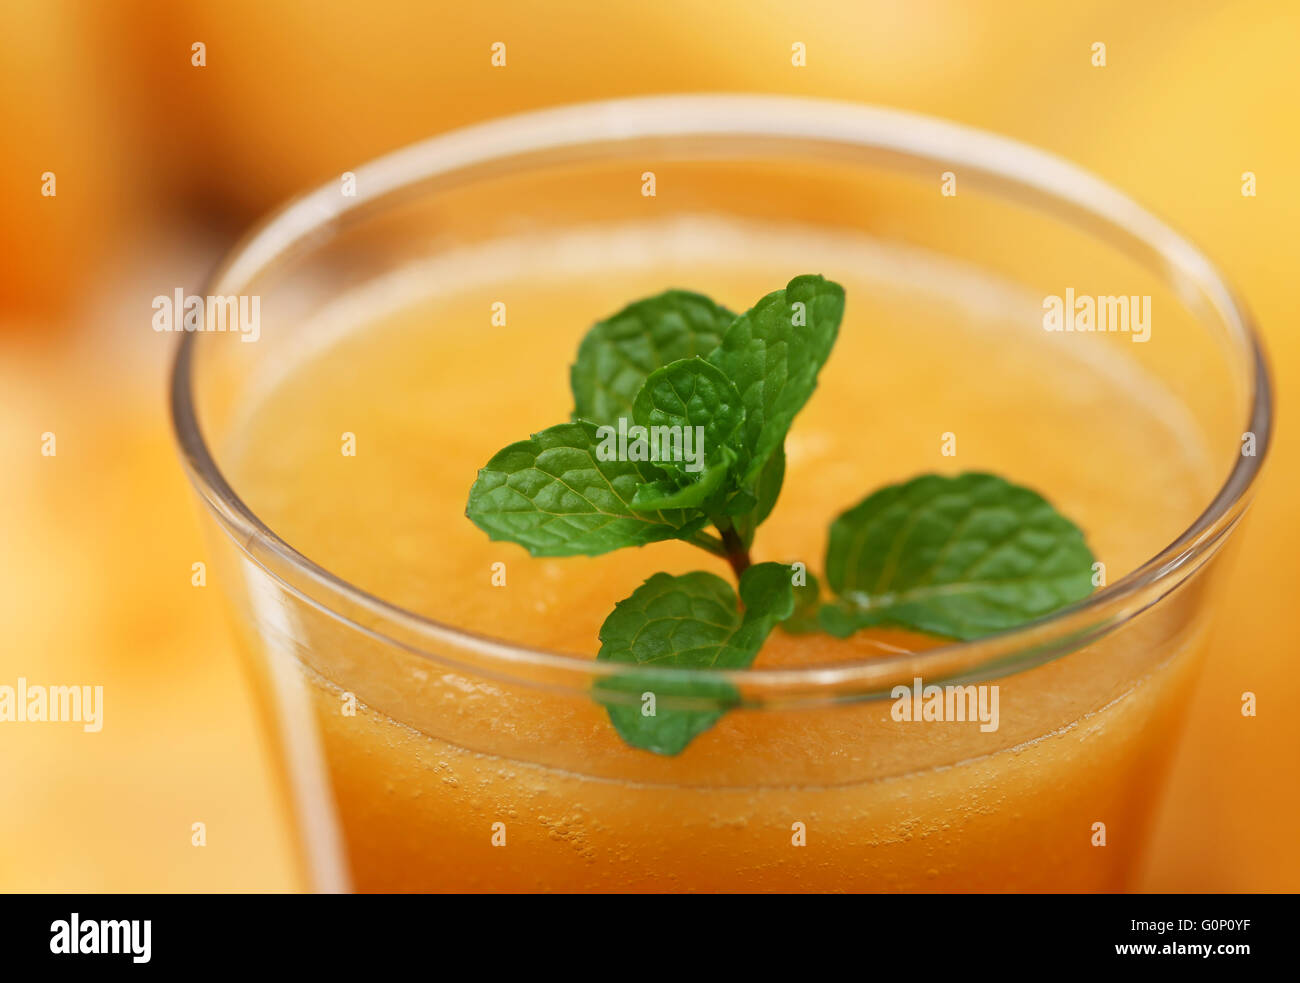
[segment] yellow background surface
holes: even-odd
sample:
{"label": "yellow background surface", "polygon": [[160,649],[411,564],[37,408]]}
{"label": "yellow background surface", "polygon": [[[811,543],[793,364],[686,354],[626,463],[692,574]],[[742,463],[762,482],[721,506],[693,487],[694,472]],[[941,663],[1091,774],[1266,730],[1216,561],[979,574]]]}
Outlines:
{"label": "yellow background surface", "polygon": [[[98,735],[64,724],[0,725],[0,890],[290,890],[288,832],[273,802],[269,762],[214,588],[191,587],[191,563],[205,558],[193,499],[176,463],[165,413],[165,375],[174,339],[150,330],[151,297],[181,287],[193,291],[236,234],[277,201],[399,145],[466,122],[542,105],[649,92],[718,90],[809,94],[899,106],[999,131],[1074,159],[1152,207],[1206,248],[1253,308],[1270,351],[1283,423],[1224,592],[1217,644],[1192,705],[1141,885],[1148,890],[1300,891],[1300,631],[1294,608],[1300,539],[1300,454],[1285,422],[1290,395],[1300,383],[1296,230],[1300,228],[1299,5],[1289,3],[1103,2],[1089,5],[931,0],[904,2],[519,3],[343,2],[17,0],[0,8],[0,499],[4,531],[0,563],[0,681],[103,684],[106,722]],[[490,44],[507,44],[507,68],[490,68]],[[1241,694],[1258,694],[1258,717],[1241,717]],[[1242,172],[1256,172],[1258,197],[1240,195]],[[57,457],[40,455],[41,433],[57,434]],[[207,847],[191,846],[191,823],[207,824]],[[58,196],[40,196],[43,172],[56,173]],[[807,67],[790,65],[794,41],[806,44]],[[206,44],[206,66],[191,65],[192,43]],[[1096,41],[1106,43],[1106,67],[1090,64]]]}

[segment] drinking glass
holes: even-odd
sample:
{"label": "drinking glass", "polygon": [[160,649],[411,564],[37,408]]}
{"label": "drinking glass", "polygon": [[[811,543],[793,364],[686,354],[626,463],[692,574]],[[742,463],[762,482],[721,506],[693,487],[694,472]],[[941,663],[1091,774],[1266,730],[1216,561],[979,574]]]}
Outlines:
{"label": "drinking glass", "polygon": [[[784,97],[703,95],[642,98],[544,110],[456,130],[378,159],[290,203],[248,234],[210,280],[207,295],[260,297],[260,334],[255,344],[215,330],[185,333],[176,358],[170,400],[182,459],[203,506],[216,576],[230,602],[254,692],[276,739],[285,800],[293,817],[305,888],[318,891],[1123,890],[1141,859],[1146,825],[1202,657],[1229,536],[1244,514],[1270,438],[1268,371],[1247,314],[1219,273],[1191,244],[1118,191],[1048,153],[958,125],[882,108]],[[628,668],[528,644],[413,611],[347,580],[302,551],[247,504],[227,462],[242,433],[256,424],[260,398],[303,356],[380,317],[387,284],[411,281],[410,270],[453,270],[470,286],[574,276],[548,244],[580,238],[648,293],[662,287],[664,249],[653,230],[676,229],[678,254],[710,268],[750,264],[748,244],[762,238],[770,266],[806,273],[802,241],[781,223],[815,233],[885,287],[904,282],[919,300],[960,280],[969,296],[997,298],[1007,283],[1033,300],[1063,293],[1152,297],[1152,340],[1077,338],[1071,344],[1104,344],[1135,370],[1133,387],[1159,386],[1204,451],[1210,480],[1179,527],[1087,598],[1034,622],[978,640],[843,661],[688,673],[733,687],[740,703],[680,757],[661,757],[623,745],[591,692]],[[896,688],[924,683],[999,686],[999,728],[914,726],[895,719]],[[1087,472],[1088,453],[1104,461],[1104,442],[1076,449],[1082,473],[1120,490],[1134,475]],[[1138,526],[1163,503],[1133,500],[1114,517]],[[1008,418],[1007,440],[1052,407],[1031,404]],[[484,323],[431,325],[429,331],[488,331]],[[910,386],[918,410],[944,394]],[[663,696],[659,710],[708,706],[702,696],[680,705]],[[890,369],[863,364],[864,389]],[[492,348],[473,366],[490,385]],[[1072,361],[1051,364],[1065,391]],[[908,281],[913,268],[947,272]],[[1205,479],[1188,464],[1187,488]]]}

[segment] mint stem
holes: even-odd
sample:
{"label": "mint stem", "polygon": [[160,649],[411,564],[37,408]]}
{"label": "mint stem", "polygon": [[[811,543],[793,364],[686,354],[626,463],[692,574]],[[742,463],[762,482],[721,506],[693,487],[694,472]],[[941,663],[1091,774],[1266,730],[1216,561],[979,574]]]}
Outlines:
{"label": "mint stem", "polygon": [[741,577],[751,564],[749,552],[743,541],[729,521],[718,526],[721,537],[722,543],[726,550],[725,557],[730,564],[737,578]]}

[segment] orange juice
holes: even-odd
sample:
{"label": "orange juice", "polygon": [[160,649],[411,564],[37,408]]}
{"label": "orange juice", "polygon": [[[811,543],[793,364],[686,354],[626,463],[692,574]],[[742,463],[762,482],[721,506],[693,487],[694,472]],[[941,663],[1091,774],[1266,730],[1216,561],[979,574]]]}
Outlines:
{"label": "orange juice", "polygon": [[[569,417],[568,367],[586,328],[631,300],[672,286],[698,290],[739,311],[798,273],[822,273],[846,286],[846,319],[818,389],[790,432],[783,496],[755,539],[755,560],[801,561],[820,573],[829,521],[877,487],[925,472],[991,471],[1039,491],[1084,530],[1109,583],[1169,544],[1200,512],[1219,478],[1198,429],[1177,399],[1129,359],[1128,338],[1044,333],[1039,298],[941,261],[805,229],[678,220],[492,245],[471,261],[418,265],[354,292],[318,315],[304,345],[263,372],[221,454],[230,485],[271,530],[310,560],[372,596],[495,645],[594,659],[604,616],[655,571],[729,573],[724,561],[676,541],[589,558],[534,558],[515,545],[491,541],[463,515],[476,472],[498,448]],[[327,777],[318,804],[344,854],[347,882],[363,890],[1114,890],[1126,885],[1204,636],[1195,580],[1166,605],[1075,651],[998,677],[1001,721],[991,732],[970,721],[899,721],[888,698],[732,710],[675,758],[625,746],[589,692],[425,657],[340,628],[318,611],[268,606],[251,586],[253,635],[287,666]],[[755,670],[838,666],[928,650],[943,641],[884,629],[843,640],[775,631],[758,657]],[[505,256],[546,254],[527,276],[492,275]]]}

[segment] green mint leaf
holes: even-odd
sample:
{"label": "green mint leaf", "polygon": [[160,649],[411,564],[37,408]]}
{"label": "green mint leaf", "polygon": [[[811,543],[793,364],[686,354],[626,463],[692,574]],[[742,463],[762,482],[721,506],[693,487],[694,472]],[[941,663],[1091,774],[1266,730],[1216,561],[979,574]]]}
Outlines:
{"label": "green mint leaf", "polygon": [[466,515],[494,540],[509,540],[525,547],[535,556],[596,555],[620,548],[685,536],[703,527],[708,519],[696,510],[633,510],[631,503],[639,486],[664,479],[665,473],[649,462],[602,459],[602,440],[594,423],[580,421],[554,426],[499,451],[481,471],[470,492]]}
{"label": "green mint leaf", "polygon": [[835,520],[830,529],[825,578],[840,601],[821,609],[821,626],[841,638],[860,628],[876,625],[894,625],[961,640],[970,640],[1032,621],[1091,593],[1093,556],[1079,528],[1058,513],[1041,495],[990,474],[968,473],[953,477],[928,475],[878,490]]}
{"label": "green mint leaf", "polygon": [[639,486],[631,503],[633,509],[640,510],[707,509],[723,487],[735,459],[734,453],[727,448],[722,459],[704,470],[693,483],[682,485],[677,478],[664,478]]}
{"label": "green mint leaf", "polygon": [[748,485],[782,444],[793,420],[815,389],[818,372],[830,355],[844,310],[844,289],[838,284],[818,276],[804,275],[791,280],[786,288],[770,293],[730,325],[719,347],[708,355],[708,360],[721,368],[739,390],[746,411],[745,444],[751,455],[741,482]]}
{"label": "green mint leaf", "polygon": [[783,484],[786,465],[786,458],[783,446],[779,446],[774,454],[769,457],[757,477],[755,484],[755,494],[757,501],[754,517],[755,528],[761,524],[771,513],[779,497]]}
{"label": "green mint leaf", "polygon": [[[742,470],[749,457],[742,446],[740,435],[745,416],[737,389],[716,366],[696,357],[677,361],[652,372],[633,402],[633,417],[641,435],[647,439],[655,453],[656,463],[680,489],[698,485],[709,494],[696,493],[686,500],[698,507],[719,487],[722,478],[731,470]],[[650,501],[662,500],[657,496]]]}
{"label": "green mint leaf", "polygon": [[783,484],[786,462],[784,449],[782,445],[770,456],[753,482],[753,492],[742,492],[752,503],[752,508],[748,509],[736,520],[735,525],[738,533],[747,547],[751,545],[758,526],[769,516],[777,501]]}
{"label": "green mint leaf", "polygon": [[[679,754],[693,738],[716,723],[725,711],[715,705],[736,705],[740,695],[725,681],[670,679],[653,669],[740,669],[751,664],[774,626],[793,612],[794,601],[790,567],[774,563],[761,563],[748,568],[741,578],[739,592],[743,610],[738,610],[736,594],[728,582],[710,573],[696,572],[683,575],[655,574],[614,609],[601,627],[598,659],[636,665],[647,670],[601,681],[594,689],[619,733],[629,745],[665,755]],[[660,701],[698,700],[706,706],[700,710],[659,707]],[[633,695],[634,702],[613,702],[607,697],[614,692]],[[650,703],[645,694],[653,694],[653,715],[649,714]]]}
{"label": "green mint leaf", "polygon": [[672,290],[632,303],[614,316],[597,323],[583,339],[570,374],[575,403],[574,417],[601,423],[613,423],[621,416],[631,416],[633,403],[649,375],[657,369],[680,359],[706,355],[718,346],[735,315],[703,295],[681,290]]}
{"label": "green mint leaf", "polygon": [[791,616],[781,623],[781,628],[789,634],[805,634],[823,630],[818,617],[821,606],[821,594],[819,581],[811,571],[804,570],[804,583],[794,585],[794,610]]}

